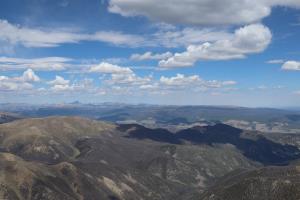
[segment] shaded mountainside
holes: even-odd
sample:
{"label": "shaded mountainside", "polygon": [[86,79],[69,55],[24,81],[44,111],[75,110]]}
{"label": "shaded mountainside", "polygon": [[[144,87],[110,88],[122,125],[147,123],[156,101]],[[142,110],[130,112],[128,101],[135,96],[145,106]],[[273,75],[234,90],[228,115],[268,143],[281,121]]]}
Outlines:
{"label": "shaded mountainside", "polygon": [[172,199],[185,200],[199,199],[200,194],[222,177],[236,170],[251,170],[269,164],[283,165],[300,157],[299,151],[295,146],[276,143],[257,134],[243,131],[226,125],[220,124],[214,126],[196,127],[173,133],[163,129],[149,129],[139,125],[118,125],[110,123],[90,120],[78,117],[50,117],[48,118],[24,119],[0,125],[0,189],[0,199],[59,199],[76,200],[84,199],[88,200],[105,199],[109,200],[124,199],[136,200],[143,199]]}
{"label": "shaded mountainside", "polygon": [[249,171],[228,175],[218,182],[215,186],[211,188],[207,191],[202,194],[199,200],[265,200],[300,200],[300,166],[289,166],[287,167],[270,167],[259,169],[253,171]]}
{"label": "shaded mountainside", "polygon": [[255,132],[244,131],[224,124],[217,124],[213,126],[195,127],[183,130],[180,131],[174,134],[163,129],[148,129],[142,126],[136,125],[130,125],[120,125],[119,130],[128,132],[129,138],[144,139],[150,139],[155,141],[164,142],[175,144],[181,144],[186,141],[196,145],[201,145],[205,144],[211,146],[215,144],[230,144],[242,152],[244,156],[254,161],[256,161],[266,165],[283,165],[288,164],[290,160],[296,159],[300,157],[300,151],[296,146],[285,144],[280,144],[268,139],[262,135]]}
{"label": "shaded mountainside", "polygon": [[16,114],[3,112],[0,112],[0,124],[5,123],[11,122],[22,118],[22,117]]}

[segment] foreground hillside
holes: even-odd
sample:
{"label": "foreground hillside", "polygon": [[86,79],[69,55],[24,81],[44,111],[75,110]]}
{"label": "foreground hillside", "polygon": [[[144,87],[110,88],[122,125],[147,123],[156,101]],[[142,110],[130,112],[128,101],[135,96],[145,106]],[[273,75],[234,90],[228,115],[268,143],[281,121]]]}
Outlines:
{"label": "foreground hillside", "polygon": [[0,199],[47,199],[77,199],[95,200],[102,199],[173,199],[188,200],[199,199],[201,194],[209,189],[222,177],[237,170],[250,171],[265,165],[286,165],[290,162],[300,158],[300,150],[294,146],[277,143],[253,132],[247,132],[222,124],[211,126],[189,128],[176,133],[172,133],[164,129],[149,129],[139,125],[119,125],[76,117],[51,117],[47,118],[25,119],[0,125]]}
{"label": "foreground hillside", "polygon": [[217,183],[217,184],[208,191],[204,192],[200,199],[205,200],[271,200],[300,200],[300,166],[290,166],[288,167],[269,167],[256,170],[233,174],[228,175]]}

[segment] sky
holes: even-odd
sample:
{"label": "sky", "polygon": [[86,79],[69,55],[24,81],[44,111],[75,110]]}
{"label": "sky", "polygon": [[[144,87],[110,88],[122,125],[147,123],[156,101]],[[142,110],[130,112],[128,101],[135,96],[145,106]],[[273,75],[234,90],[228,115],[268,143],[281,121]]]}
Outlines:
{"label": "sky", "polygon": [[0,103],[63,103],[77,101],[88,103],[115,102],[137,104],[141,103],[154,104],[191,105],[227,105],[257,107],[300,107],[300,0],[142,0],[0,0]]}

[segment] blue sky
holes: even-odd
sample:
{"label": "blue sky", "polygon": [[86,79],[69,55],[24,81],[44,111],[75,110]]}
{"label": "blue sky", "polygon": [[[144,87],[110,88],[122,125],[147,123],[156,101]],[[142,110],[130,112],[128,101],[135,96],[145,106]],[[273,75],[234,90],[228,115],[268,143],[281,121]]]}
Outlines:
{"label": "blue sky", "polygon": [[59,103],[77,101],[90,103],[111,102],[165,104],[220,105],[230,105],[260,107],[287,107],[300,106],[300,0],[294,0],[224,0],[166,0],[162,2],[157,0],[86,0],[1,0],[0,5],[0,102]]}

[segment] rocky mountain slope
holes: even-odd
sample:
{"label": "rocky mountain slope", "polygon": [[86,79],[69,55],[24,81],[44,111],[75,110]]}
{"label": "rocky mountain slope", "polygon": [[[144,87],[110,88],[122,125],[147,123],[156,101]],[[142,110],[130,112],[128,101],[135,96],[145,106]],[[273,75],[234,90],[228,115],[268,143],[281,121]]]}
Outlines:
{"label": "rocky mountain slope", "polygon": [[238,173],[232,173],[228,175],[221,180],[213,187],[207,191],[203,193],[199,199],[204,200],[270,200],[300,200],[300,166],[290,166],[288,167],[271,167],[263,168],[251,171],[242,172]]}
{"label": "rocky mountain slope", "polygon": [[0,199],[65,199],[69,200],[118,199],[176,199],[185,200],[199,199],[200,195],[222,177],[237,170],[253,170],[264,165],[284,165],[300,157],[299,149],[291,145],[280,144],[270,140],[256,133],[246,132],[226,125],[220,124],[214,126],[196,127],[173,133],[163,129],[149,129],[139,125],[118,125],[111,123],[95,121],[77,117],[50,117],[48,118],[24,119],[0,125]]}

